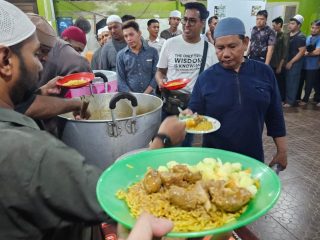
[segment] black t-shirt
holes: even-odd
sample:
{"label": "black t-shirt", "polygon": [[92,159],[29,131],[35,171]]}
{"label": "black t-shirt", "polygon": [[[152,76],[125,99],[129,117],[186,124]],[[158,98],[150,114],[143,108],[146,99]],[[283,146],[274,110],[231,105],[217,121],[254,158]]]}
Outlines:
{"label": "black t-shirt", "polygon": [[294,58],[299,51],[299,48],[302,47],[306,46],[306,37],[302,34],[304,33],[299,32],[293,36],[290,36],[289,34],[289,48],[287,61],[289,62],[292,58]]}

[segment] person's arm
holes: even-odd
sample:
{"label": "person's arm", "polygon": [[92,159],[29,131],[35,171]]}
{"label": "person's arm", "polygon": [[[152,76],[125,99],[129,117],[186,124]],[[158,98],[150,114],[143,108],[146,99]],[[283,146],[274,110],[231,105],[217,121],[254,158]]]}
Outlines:
{"label": "person's arm", "polygon": [[[168,117],[162,122],[158,131],[159,134],[164,134],[168,136],[170,138],[172,145],[176,145],[180,143],[184,140],[185,134],[185,122],[179,121],[179,119],[175,116],[171,116],[169,117]],[[150,145],[150,149],[156,149],[164,147],[162,142],[159,138],[155,138]]]}
{"label": "person's arm", "polygon": [[273,54],[274,48],[274,46],[273,45],[269,45],[267,48],[267,53],[265,61],[265,64],[269,65]]}
{"label": "person's arm", "polygon": [[122,51],[118,53],[116,63],[116,70],[117,74],[118,88],[119,92],[130,92],[130,89],[127,82],[128,81],[127,78],[125,70],[125,66]]}
{"label": "person's arm", "polygon": [[320,54],[320,48],[316,48],[314,51],[310,52],[306,52],[306,56],[319,56]]}
{"label": "person's arm", "polygon": [[166,68],[158,68],[156,72],[155,78],[158,85],[161,90],[163,87],[163,83],[166,78],[167,72],[168,69]]}
{"label": "person's arm", "polygon": [[273,139],[277,149],[276,154],[273,158],[269,165],[271,168],[274,164],[278,164],[280,165],[282,170],[283,170],[286,168],[287,164],[287,142],[286,137],[277,137]]}
{"label": "person's arm", "polygon": [[81,107],[81,101],[77,100],[69,99],[65,99],[57,97],[37,95],[35,99],[31,105],[24,114],[28,116],[35,119],[47,119],[62,114],[69,112],[76,111],[80,111]]}
{"label": "person's arm", "polygon": [[162,219],[154,217],[154,216],[147,213],[142,213],[135,224],[127,239],[128,240],[152,240],[153,236],[160,237],[164,235],[170,231],[173,227],[173,223],[170,221],[166,219]]}
{"label": "person's arm", "polygon": [[152,92],[157,87],[157,83],[155,77],[157,69],[156,65],[157,65],[159,58],[158,53],[156,49],[152,49],[153,51],[152,68],[151,76],[152,78],[150,82],[148,87],[147,88],[144,93],[148,93],[148,94]]}
{"label": "person's arm", "polygon": [[293,64],[298,61],[305,55],[306,47],[304,46],[299,48],[299,52],[286,64],[286,69],[289,70],[290,70]]}

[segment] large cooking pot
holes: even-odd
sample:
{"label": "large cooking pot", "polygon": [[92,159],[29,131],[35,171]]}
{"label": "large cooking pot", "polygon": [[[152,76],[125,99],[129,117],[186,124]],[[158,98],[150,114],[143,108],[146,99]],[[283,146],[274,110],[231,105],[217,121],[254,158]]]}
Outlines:
{"label": "large cooking pot", "polygon": [[63,142],[77,150],[86,157],[86,161],[103,169],[111,165],[118,157],[127,152],[137,149],[146,147],[156,133],[161,123],[161,116],[162,100],[157,97],[151,95],[139,93],[106,93],[90,96],[86,96],[86,100],[90,100],[89,108],[91,115],[90,120],[74,120],[71,113],[58,116],[58,136]]}

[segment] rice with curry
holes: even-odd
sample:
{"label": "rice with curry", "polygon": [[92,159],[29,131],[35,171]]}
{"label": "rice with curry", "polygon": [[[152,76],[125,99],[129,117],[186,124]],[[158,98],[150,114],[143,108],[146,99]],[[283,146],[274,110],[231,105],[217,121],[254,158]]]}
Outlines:
{"label": "rice with curry", "polygon": [[251,177],[251,171],[248,169],[243,171],[240,163],[223,163],[218,159],[207,158],[195,165],[179,164],[173,161],[168,163],[167,166],[161,166],[156,170],[150,168],[142,180],[129,187],[128,190],[118,190],[117,197],[124,200],[130,208],[130,212],[134,217],[138,217],[144,210],[156,216],[171,219],[174,223],[174,232],[186,232],[201,231],[214,228],[219,227],[239,217],[246,209],[247,204],[255,195],[259,186],[259,181]]}

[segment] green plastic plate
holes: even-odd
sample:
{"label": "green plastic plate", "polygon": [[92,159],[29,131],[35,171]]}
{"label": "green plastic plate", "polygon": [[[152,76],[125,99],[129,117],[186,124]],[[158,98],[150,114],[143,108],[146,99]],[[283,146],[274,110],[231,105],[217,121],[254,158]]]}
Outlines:
{"label": "green plastic plate", "polygon": [[209,235],[218,235],[249,224],[265,214],[274,206],[279,197],[281,189],[281,185],[278,177],[273,170],[266,165],[252,158],[239,154],[222,150],[207,148],[196,148],[168,148],[142,152],[127,156],[116,162],[102,174],[97,184],[97,195],[99,203],[109,216],[118,222],[131,229],[135,223],[136,219],[129,214],[129,209],[124,201],[118,199],[115,195],[119,189],[125,189],[132,184],[140,180],[145,174],[148,167],[156,168],[161,165],[166,165],[167,162],[172,161],[194,165],[203,159],[208,157],[221,159],[222,162],[237,162],[241,163],[244,169],[251,168],[253,177],[260,180],[260,187],[254,199],[250,201],[246,211],[236,220],[217,228],[195,232],[171,232],[166,235],[170,237],[199,237]]}

